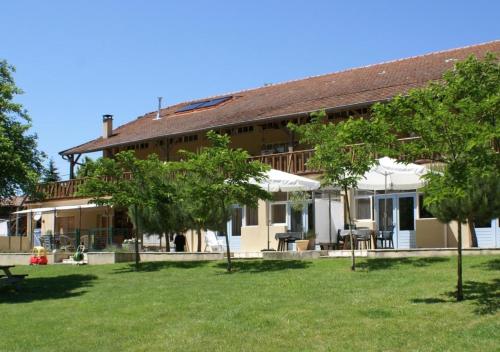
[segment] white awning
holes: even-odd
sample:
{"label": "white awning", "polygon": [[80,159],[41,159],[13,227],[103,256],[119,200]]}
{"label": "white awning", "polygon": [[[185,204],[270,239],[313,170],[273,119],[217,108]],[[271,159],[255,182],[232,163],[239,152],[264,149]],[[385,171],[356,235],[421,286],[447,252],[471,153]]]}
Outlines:
{"label": "white awning", "polygon": [[363,190],[408,190],[417,189],[423,187],[425,183],[421,176],[425,175],[429,171],[426,167],[421,165],[400,163],[393,159],[386,157],[384,157],[378,160],[378,164],[371,168],[357,184],[357,188]]}
{"label": "white awning", "polygon": [[71,210],[82,209],[99,207],[95,204],[91,203],[89,204],[80,205],[64,206],[56,207],[36,208],[30,209],[13,212],[12,214],[18,214],[37,213],[50,212],[66,210]]}
{"label": "white awning", "polygon": [[320,186],[320,182],[307,178],[284,172],[275,169],[271,169],[265,173],[265,179],[261,182],[257,183],[260,187],[270,192],[279,192],[310,191],[318,189]]}

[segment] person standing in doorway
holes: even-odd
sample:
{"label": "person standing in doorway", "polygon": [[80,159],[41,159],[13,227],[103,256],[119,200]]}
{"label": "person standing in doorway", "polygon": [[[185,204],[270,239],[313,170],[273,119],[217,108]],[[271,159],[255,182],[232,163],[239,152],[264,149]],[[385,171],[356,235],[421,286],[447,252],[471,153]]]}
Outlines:
{"label": "person standing in doorway", "polygon": [[178,252],[184,252],[185,248],[186,241],[186,237],[181,233],[182,234],[177,234],[174,240],[175,246],[175,251]]}

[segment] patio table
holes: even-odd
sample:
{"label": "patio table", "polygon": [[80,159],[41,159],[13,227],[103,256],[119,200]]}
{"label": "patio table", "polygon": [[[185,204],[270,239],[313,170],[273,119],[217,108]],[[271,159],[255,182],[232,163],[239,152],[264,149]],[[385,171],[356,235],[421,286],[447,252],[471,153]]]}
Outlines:
{"label": "patio table", "polygon": [[[374,231],[370,229],[366,228],[368,229],[352,229],[352,233],[355,239],[356,247],[357,247],[359,241],[369,241],[366,239],[369,235],[369,240],[371,248],[372,247],[374,247],[374,240],[373,242]],[[350,234],[350,230],[341,230],[339,235],[343,238],[348,237]],[[348,243],[348,241],[344,240],[345,247]]]}

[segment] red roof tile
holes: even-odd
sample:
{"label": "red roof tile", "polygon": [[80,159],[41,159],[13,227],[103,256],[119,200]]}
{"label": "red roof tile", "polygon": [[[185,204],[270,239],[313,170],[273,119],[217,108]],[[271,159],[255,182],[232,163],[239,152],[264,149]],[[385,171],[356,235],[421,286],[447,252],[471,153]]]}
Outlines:
{"label": "red roof tile", "polygon": [[179,113],[175,111],[191,102],[180,103],[161,110],[161,120],[154,120],[156,112],[149,113],[135,120],[114,129],[112,137],[106,139],[98,138],[76,147],[61,152],[61,154],[83,153],[101,150],[107,147],[115,146],[172,135],[182,134],[230,125],[236,125],[279,117],[310,112],[324,108],[337,108],[385,100],[414,87],[422,86],[431,80],[436,80],[442,77],[443,72],[451,68],[456,60],[461,60],[471,55],[482,57],[488,52],[500,53],[500,40],[492,42],[454,49],[337,72],[248,90],[221,95],[217,97],[232,95],[234,99],[213,108]]}

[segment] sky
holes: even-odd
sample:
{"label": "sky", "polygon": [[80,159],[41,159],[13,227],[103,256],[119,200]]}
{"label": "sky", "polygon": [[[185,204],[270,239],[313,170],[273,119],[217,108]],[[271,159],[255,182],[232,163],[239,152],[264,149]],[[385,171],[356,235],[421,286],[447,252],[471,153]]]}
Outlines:
{"label": "sky", "polygon": [[443,1],[335,1],[295,0],[210,1],[100,0],[76,1],[2,0],[0,8],[0,57],[16,67],[15,81],[26,92],[16,100],[24,105],[33,120],[32,132],[38,135],[40,149],[55,160],[62,176],[67,177],[70,166],[57,154],[63,150],[101,136],[103,114],[113,114],[115,127],[157,109],[157,97],[162,96],[165,105],[319,74],[437,51],[500,39],[500,1],[465,0]]}

